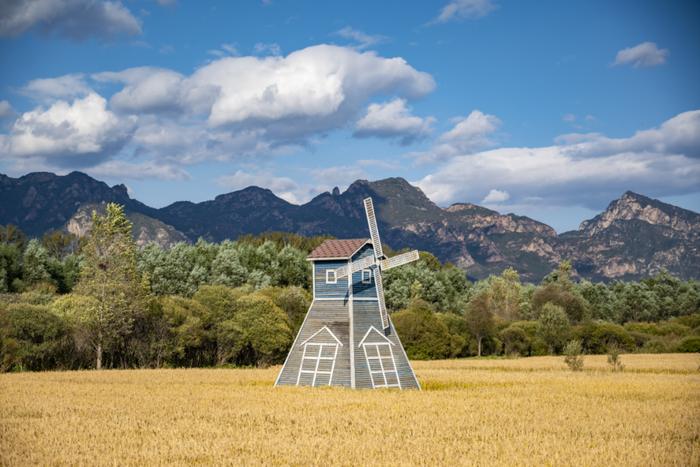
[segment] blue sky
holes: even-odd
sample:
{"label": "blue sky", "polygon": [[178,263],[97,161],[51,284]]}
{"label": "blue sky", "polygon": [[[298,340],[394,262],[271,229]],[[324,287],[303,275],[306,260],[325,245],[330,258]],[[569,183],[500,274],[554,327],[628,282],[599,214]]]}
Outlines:
{"label": "blue sky", "polygon": [[673,1],[536,1],[465,0],[426,2],[299,2],[282,0],[234,2],[46,0],[16,1],[0,5],[0,172],[15,176],[40,170],[64,173],[79,169],[111,184],[125,183],[135,198],[157,207],[182,199],[200,201],[253,184],[267,187],[291,202],[302,202],[337,185],[342,189],[357,178],[376,179],[398,175],[421,187],[438,205],[471,202],[545,221],[559,231],[573,229],[628,189],[699,211],[700,205],[700,3]]}

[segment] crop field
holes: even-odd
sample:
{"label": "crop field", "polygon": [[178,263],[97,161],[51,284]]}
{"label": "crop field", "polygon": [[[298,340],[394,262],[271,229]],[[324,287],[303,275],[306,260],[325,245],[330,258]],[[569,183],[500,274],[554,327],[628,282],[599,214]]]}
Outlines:
{"label": "crop field", "polygon": [[264,369],[199,369],[60,372],[0,374],[0,465],[55,464],[297,464],[393,464],[660,465],[700,465],[700,358],[699,354],[669,355],[622,355],[625,372],[611,373],[603,356],[586,356],[584,372],[574,373],[566,370],[561,357],[540,357],[517,359],[469,359],[413,363],[424,391],[272,388],[279,367]]}

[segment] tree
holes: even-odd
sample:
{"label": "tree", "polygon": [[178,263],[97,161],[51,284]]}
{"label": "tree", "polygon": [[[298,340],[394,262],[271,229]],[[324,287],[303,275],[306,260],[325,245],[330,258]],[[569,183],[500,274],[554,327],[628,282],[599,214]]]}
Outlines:
{"label": "tree", "polygon": [[21,252],[18,246],[12,243],[0,243],[0,293],[21,291],[22,285],[21,276],[22,272],[21,261]]}
{"label": "tree", "polygon": [[467,325],[470,331],[476,340],[478,349],[477,353],[478,357],[482,355],[482,342],[484,338],[493,334],[494,330],[494,322],[492,310],[491,296],[487,291],[483,291],[472,297],[468,305],[466,317]]}
{"label": "tree", "polygon": [[428,303],[416,298],[407,309],[393,314],[392,320],[409,358],[418,359],[433,359],[446,358],[451,355],[451,336],[447,327],[436,315],[431,309]]}
{"label": "tree", "polygon": [[563,345],[568,339],[570,328],[570,324],[567,315],[562,307],[547,302],[542,308],[539,319],[541,336],[549,347],[551,353],[558,353]]}
{"label": "tree", "polygon": [[52,278],[49,273],[49,254],[45,247],[36,239],[31,239],[27,245],[23,254],[23,277],[25,286],[29,286],[35,284],[48,281]]}
{"label": "tree", "polygon": [[103,351],[107,345],[118,346],[123,344],[132,327],[134,316],[145,307],[141,277],[137,270],[136,253],[136,246],[131,233],[132,225],[126,217],[122,206],[110,202],[106,207],[105,215],[101,216],[93,211],[92,221],[93,227],[82,251],[84,258],[79,281],[76,289],[77,293],[94,299],[85,311],[83,317],[92,333],[95,352],[95,365],[98,370],[102,368]]}
{"label": "tree", "polygon": [[239,307],[234,318],[221,323],[222,341],[230,343],[230,356],[237,364],[248,365],[267,365],[281,361],[284,357],[292,342],[293,337],[287,316],[270,298],[258,293],[255,293],[241,298],[238,303]]}
{"label": "tree", "polygon": [[580,340],[575,339],[569,342],[566,346],[564,350],[565,358],[564,360],[568,367],[573,371],[582,371],[584,363],[582,355],[583,352]]}

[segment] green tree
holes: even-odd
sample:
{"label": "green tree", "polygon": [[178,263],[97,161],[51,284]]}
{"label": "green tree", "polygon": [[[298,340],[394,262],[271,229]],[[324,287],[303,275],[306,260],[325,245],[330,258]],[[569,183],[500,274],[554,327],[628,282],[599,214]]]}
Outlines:
{"label": "green tree", "polygon": [[482,291],[472,297],[468,304],[466,316],[467,325],[470,331],[477,343],[477,356],[482,356],[482,343],[485,338],[493,335],[495,328],[492,310],[493,306],[491,296],[488,291]]}
{"label": "green tree", "polygon": [[290,346],[293,338],[292,333],[287,316],[270,298],[260,294],[255,293],[241,298],[238,302],[239,308],[233,319],[223,322],[220,329],[222,342],[230,342],[230,356],[237,364],[248,365],[266,365],[281,362]]}
{"label": "green tree", "polygon": [[409,358],[418,359],[436,359],[449,357],[452,352],[451,346],[452,342],[451,335],[445,323],[441,321],[431,309],[428,303],[420,299],[415,299],[411,304],[408,309],[392,314],[392,321],[400,338]]}
{"label": "green tree", "polygon": [[134,316],[145,308],[141,277],[137,270],[136,253],[136,246],[131,233],[132,225],[126,217],[122,206],[109,202],[103,217],[93,212],[93,226],[82,252],[84,258],[79,282],[75,292],[95,299],[83,315],[86,325],[91,331],[95,349],[95,367],[101,369],[104,348],[109,345],[114,348],[123,347],[133,323]]}
{"label": "green tree", "polygon": [[569,339],[570,325],[567,315],[562,307],[551,303],[546,303],[542,308],[539,320],[541,337],[549,347],[550,353],[554,354],[559,352],[564,344]]}
{"label": "green tree", "polygon": [[52,278],[49,272],[49,254],[45,247],[36,239],[31,239],[24,250],[23,257],[23,281],[26,287],[39,283],[48,281]]}

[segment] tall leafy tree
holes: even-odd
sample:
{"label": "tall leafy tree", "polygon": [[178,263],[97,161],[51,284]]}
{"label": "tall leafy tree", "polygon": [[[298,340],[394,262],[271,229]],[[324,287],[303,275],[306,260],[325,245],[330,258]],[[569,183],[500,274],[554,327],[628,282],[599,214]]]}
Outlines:
{"label": "tall leafy tree", "polygon": [[477,342],[477,355],[481,357],[482,351],[482,345],[483,339],[492,335],[495,327],[492,309],[493,308],[491,295],[488,291],[484,291],[473,296],[468,305],[466,316],[467,326]]}
{"label": "tall leafy tree", "polygon": [[77,293],[94,299],[91,305],[87,306],[83,315],[86,327],[91,330],[95,353],[95,367],[101,369],[103,362],[103,353],[107,345],[117,348],[124,343],[131,330],[135,316],[145,309],[143,286],[136,262],[137,252],[135,243],[132,236],[132,225],[125,214],[122,206],[110,202],[106,207],[105,214],[101,216],[93,212],[91,232],[82,252],[84,257],[79,282],[76,288]]}

